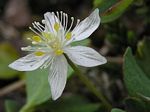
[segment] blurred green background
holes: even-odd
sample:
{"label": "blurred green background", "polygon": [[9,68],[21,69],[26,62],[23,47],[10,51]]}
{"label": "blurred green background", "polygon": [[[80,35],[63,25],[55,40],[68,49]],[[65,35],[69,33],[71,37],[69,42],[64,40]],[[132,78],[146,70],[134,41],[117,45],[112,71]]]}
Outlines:
{"label": "blurred green background", "polygon": [[[17,112],[21,109],[21,112],[32,112],[33,110],[39,112],[108,112],[105,108],[93,94],[89,92],[87,88],[82,83],[71,69],[68,74],[70,76],[62,97],[57,101],[53,103],[50,99],[50,95],[48,83],[46,84],[47,76],[43,74],[48,74],[47,71],[19,72],[8,68],[8,64],[9,64],[20,57],[28,53],[26,52],[22,52],[20,48],[29,44],[26,38],[32,36],[33,34],[28,28],[33,21],[41,21],[45,12],[65,11],[71,18],[72,15],[76,19],[83,19],[89,15],[94,8],[99,8],[102,21],[100,27],[91,35],[90,40],[87,40],[81,43],[92,47],[98,51],[108,59],[108,63],[99,67],[89,68],[82,68],[83,72],[91,79],[96,86],[98,90],[101,90],[114,107],[122,109],[128,112],[150,112],[150,56],[150,0],[0,0],[0,112]],[[124,111],[115,109],[111,112],[122,112]]]}

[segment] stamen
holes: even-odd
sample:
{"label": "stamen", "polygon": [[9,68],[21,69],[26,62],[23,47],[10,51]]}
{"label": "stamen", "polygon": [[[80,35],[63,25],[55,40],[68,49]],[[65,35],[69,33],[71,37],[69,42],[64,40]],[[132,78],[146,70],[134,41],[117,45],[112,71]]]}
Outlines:
{"label": "stamen", "polygon": [[38,25],[44,29],[46,28],[38,22],[36,22],[37,24]]}
{"label": "stamen", "polygon": [[60,49],[59,49],[55,51],[55,54],[58,56],[64,53],[64,51]]}
{"label": "stamen", "polygon": [[80,19],[77,19],[77,22],[75,27],[74,28],[74,29],[79,25],[80,21]]}
{"label": "stamen", "polygon": [[56,15],[57,13],[57,17],[60,21],[59,13],[57,10]]}
{"label": "stamen", "polygon": [[66,33],[68,22],[68,16],[69,15],[65,14],[66,18],[66,23],[64,31],[65,30]]}
{"label": "stamen", "polygon": [[52,14],[54,18],[55,23],[57,23],[56,19],[55,14],[53,11]]}
{"label": "stamen", "polygon": [[32,26],[40,32],[44,32],[43,31],[41,28],[41,27],[38,26],[36,22],[35,22],[31,24],[34,25]]}
{"label": "stamen", "polygon": [[54,25],[54,29],[58,32],[60,27],[59,23],[55,23]]}
{"label": "stamen", "polygon": [[32,47],[30,46],[26,46],[28,47],[21,47],[21,50],[24,51],[28,50]]}
{"label": "stamen", "polygon": [[46,21],[44,20],[41,21],[43,22],[41,23],[46,24]]}
{"label": "stamen", "polygon": [[33,31],[33,32],[41,37],[43,35],[41,35],[37,32],[31,27],[28,28],[32,31]]}
{"label": "stamen", "polygon": [[62,18],[63,14],[62,16],[63,13],[64,12],[60,11],[60,16],[61,16],[60,20],[61,24],[63,22]]}
{"label": "stamen", "polygon": [[72,27],[74,22],[74,18],[72,16],[71,18],[71,24],[67,32],[66,33],[66,34],[70,31]]}
{"label": "stamen", "polygon": [[63,24],[62,22],[64,29],[65,27],[66,22],[65,13],[63,13],[63,14]]}
{"label": "stamen", "polygon": [[33,53],[37,56],[41,56],[45,54],[45,52],[39,51]]}
{"label": "stamen", "polygon": [[69,31],[66,35],[66,40],[70,40],[72,36],[72,33],[70,32]]}
{"label": "stamen", "polygon": [[38,36],[34,36],[33,35],[32,40],[36,42],[41,42],[41,38]]}
{"label": "stamen", "polygon": [[40,34],[31,27],[29,27],[29,29],[39,36],[44,40],[46,39]]}
{"label": "stamen", "polygon": [[51,40],[53,37],[53,35],[49,32],[42,32],[42,34],[47,40]]}

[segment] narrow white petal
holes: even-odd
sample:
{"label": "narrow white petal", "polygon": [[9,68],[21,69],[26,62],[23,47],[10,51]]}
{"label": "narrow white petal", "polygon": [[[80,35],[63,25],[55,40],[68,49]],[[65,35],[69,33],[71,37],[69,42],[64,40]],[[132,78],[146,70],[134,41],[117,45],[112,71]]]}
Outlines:
{"label": "narrow white petal", "polygon": [[10,68],[20,71],[31,71],[36,69],[40,67],[49,57],[50,56],[44,56],[46,55],[42,56],[35,56],[33,52],[32,54],[30,54],[15,61],[9,65]]}
{"label": "narrow white petal", "polygon": [[45,22],[45,28],[46,32],[50,32],[56,34],[57,34],[57,33],[54,28],[55,23],[59,23],[60,24],[60,28],[64,29],[63,28],[60,22],[60,21],[56,16],[56,15],[50,12],[48,12],[44,14]]}
{"label": "narrow white petal", "polygon": [[71,37],[75,39],[72,41],[79,41],[84,39],[90,36],[98,27],[100,23],[99,9],[95,9],[89,16],[79,23],[79,24],[72,32],[73,37]]}
{"label": "narrow white petal", "polygon": [[61,95],[64,89],[66,84],[67,76],[68,65],[67,61],[63,55],[61,56],[59,56],[54,59],[50,66],[49,76],[48,78],[51,89],[52,99],[54,100],[58,99]]}
{"label": "narrow white petal", "polygon": [[76,46],[74,47],[67,48],[66,47],[65,52],[67,55],[75,64],[87,67],[91,67],[103,64],[107,62],[107,60],[97,52],[93,49],[88,47],[80,46]]}

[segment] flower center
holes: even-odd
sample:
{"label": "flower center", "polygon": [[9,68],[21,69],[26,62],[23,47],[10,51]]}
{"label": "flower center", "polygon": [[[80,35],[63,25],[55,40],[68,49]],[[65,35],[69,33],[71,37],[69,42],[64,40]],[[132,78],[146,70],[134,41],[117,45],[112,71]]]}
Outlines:
{"label": "flower center", "polygon": [[58,56],[63,54],[65,52],[61,49],[57,49],[56,51],[55,49],[55,54]]}
{"label": "flower center", "polygon": [[51,46],[54,50],[54,52],[58,57],[58,55],[62,55],[64,52],[61,47],[61,43],[57,40],[54,41],[56,42],[53,42]]}

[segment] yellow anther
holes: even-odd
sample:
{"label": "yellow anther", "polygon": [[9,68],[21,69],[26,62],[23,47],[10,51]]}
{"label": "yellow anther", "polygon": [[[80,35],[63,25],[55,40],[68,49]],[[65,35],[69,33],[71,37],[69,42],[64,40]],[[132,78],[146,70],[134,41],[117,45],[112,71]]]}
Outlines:
{"label": "yellow anther", "polygon": [[60,49],[57,49],[55,52],[56,55],[60,55],[64,53],[64,51]]}
{"label": "yellow anther", "polygon": [[32,39],[34,42],[41,42],[41,38],[38,36],[33,36]]}
{"label": "yellow anther", "polygon": [[45,54],[45,53],[41,51],[38,51],[33,53],[37,56],[41,56]]}
{"label": "yellow anther", "polygon": [[47,32],[42,32],[42,34],[45,38],[50,39],[52,38],[52,36],[50,32],[46,33]]}
{"label": "yellow anther", "polygon": [[58,31],[60,27],[59,23],[55,23],[54,25],[54,29],[58,32]]}
{"label": "yellow anther", "polygon": [[66,35],[66,39],[69,40],[70,40],[72,36],[71,32],[68,32]]}

